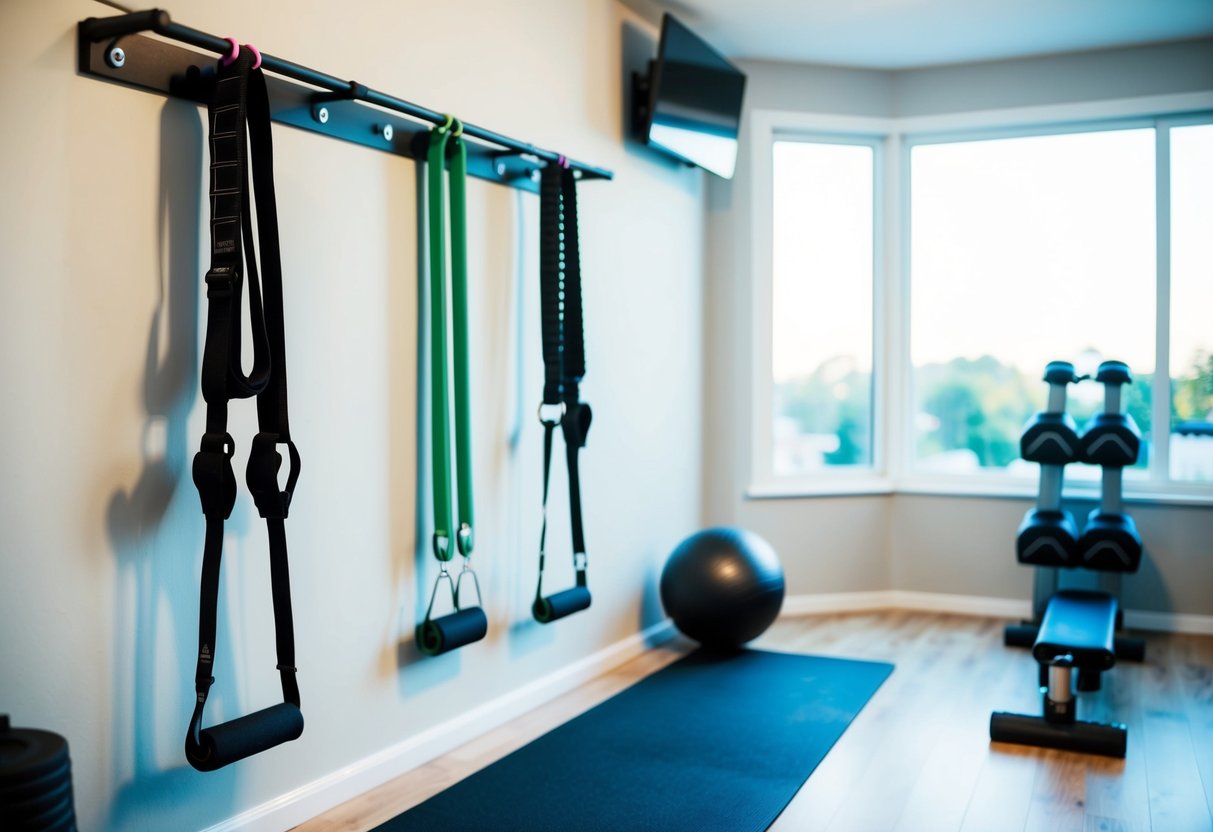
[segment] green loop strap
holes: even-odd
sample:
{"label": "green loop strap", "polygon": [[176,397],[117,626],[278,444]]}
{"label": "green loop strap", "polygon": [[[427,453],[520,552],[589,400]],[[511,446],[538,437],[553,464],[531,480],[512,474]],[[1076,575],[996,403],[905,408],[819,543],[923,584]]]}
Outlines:
{"label": "green loop strap", "polygon": [[[449,387],[447,362],[445,205],[444,187],[445,150],[450,133],[445,129],[435,129],[431,131],[427,162],[429,242],[431,328],[431,413],[433,509],[435,539],[451,539],[452,521],[450,474],[450,435],[448,407]],[[448,561],[454,556],[451,547],[435,547],[435,557],[441,561]]]}
{"label": "green loop strap", "polygon": [[457,138],[463,127],[456,119],[457,133],[450,165],[451,285],[455,418],[459,533],[457,540],[460,553],[467,558],[472,554],[474,525],[472,441],[469,352],[466,204],[467,156],[465,143]]}

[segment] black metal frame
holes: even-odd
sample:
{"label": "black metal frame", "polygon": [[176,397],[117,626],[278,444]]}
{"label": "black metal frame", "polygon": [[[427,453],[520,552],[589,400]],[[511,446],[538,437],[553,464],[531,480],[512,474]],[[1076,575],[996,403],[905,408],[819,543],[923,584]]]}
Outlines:
{"label": "black metal frame", "polygon": [[[410,158],[424,160],[431,124],[444,124],[444,114],[262,52],[262,67],[271,74],[267,79],[273,121]],[[205,104],[216,71],[212,56],[141,34],[146,31],[220,56],[231,48],[225,39],[172,22],[168,12],[155,9],[102,18],[89,18],[77,24],[78,72],[93,77]],[[482,179],[534,192],[539,189],[535,172],[547,163],[565,161],[581,179],[612,179],[612,171],[594,167],[465,122],[462,133],[468,138],[468,174]]]}

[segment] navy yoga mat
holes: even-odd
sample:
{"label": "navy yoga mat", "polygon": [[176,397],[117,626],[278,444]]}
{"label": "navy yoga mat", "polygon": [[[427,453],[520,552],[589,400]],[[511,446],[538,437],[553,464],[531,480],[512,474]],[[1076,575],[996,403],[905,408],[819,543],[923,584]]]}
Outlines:
{"label": "navy yoga mat", "polygon": [[455,832],[462,829],[483,832],[620,832],[626,830],[681,832],[764,830],[771,824],[893,669],[890,664],[747,650],[725,655],[696,651],[377,828],[378,832]]}

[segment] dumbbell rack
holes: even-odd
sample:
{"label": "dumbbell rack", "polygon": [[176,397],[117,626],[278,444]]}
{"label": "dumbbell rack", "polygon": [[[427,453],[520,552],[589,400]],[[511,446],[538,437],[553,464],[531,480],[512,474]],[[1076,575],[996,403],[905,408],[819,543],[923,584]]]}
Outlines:
{"label": "dumbbell rack", "polygon": [[[1073,675],[1076,670],[1078,691],[1098,691],[1102,673],[1114,666],[1117,659],[1143,660],[1144,642],[1115,634],[1122,625],[1122,612],[1114,591],[1057,590],[1061,568],[1085,568],[1101,573],[1102,583],[1119,585],[1120,574],[1137,571],[1142,555],[1142,543],[1131,517],[1123,511],[1121,498],[1123,468],[1136,462],[1140,447],[1140,432],[1130,416],[1121,412],[1121,387],[1132,380],[1127,365],[1110,360],[1101,364],[1095,380],[1105,385],[1105,409],[1088,423],[1081,435],[1065,410],[1067,386],[1082,380],[1068,362],[1050,362],[1043,378],[1050,386],[1048,409],[1030,419],[1020,440],[1023,459],[1042,465],[1037,505],[1026,513],[1017,538],[1017,560],[1038,568],[1034,593],[1034,621],[1006,627],[1006,645],[1031,647],[1040,668],[1040,684],[1043,690],[1041,716],[994,712],[990,719],[991,740],[1121,756],[1126,753],[1127,731],[1124,725],[1077,721]],[[1080,461],[1102,466],[1100,505],[1089,514],[1081,535],[1072,514],[1060,506],[1065,465]]]}
{"label": "dumbbell rack", "polygon": [[[1101,590],[1118,596],[1121,574],[1137,571],[1143,548],[1132,517],[1122,510],[1123,467],[1135,463],[1140,445],[1140,432],[1131,416],[1120,412],[1122,384],[1132,383],[1127,365],[1112,361],[1102,363],[1094,380],[1105,385],[1104,411],[1090,420],[1081,434],[1066,410],[1066,386],[1087,379],[1076,374],[1072,364],[1058,361],[1048,364],[1043,379],[1051,385],[1047,410],[1033,415],[1020,439],[1021,458],[1041,465],[1040,490],[1036,507],[1027,512],[1017,534],[1017,557],[1020,563],[1037,567],[1034,583],[1032,620],[1006,625],[1003,642],[1008,646],[1030,648],[1035,643],[1048,601],[1059,589],[1061,569],[1084,568],[1099,572]],[[1079,535],[1073,514],[1060,508],[1065,465],[1083,461],[1102,466],[1100,506],[1089,513],[1084,531]],[[1132,661],[1144,661],[1144,641],[1117,634],[1116,657]],[[1117,630],[1124,626],[1119,616]]]}

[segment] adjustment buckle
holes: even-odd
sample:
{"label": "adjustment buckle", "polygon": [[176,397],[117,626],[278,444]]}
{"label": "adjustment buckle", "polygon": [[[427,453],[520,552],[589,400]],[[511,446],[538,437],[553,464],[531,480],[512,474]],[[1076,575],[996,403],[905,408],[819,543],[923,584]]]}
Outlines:
{"label": "adjustment buckle", "polygon": [[446,573],[446,564],[453,556],[450,546],[450,539],[446,534],[442,534],[435,532],[432,538],[432,548],[435,558],[439,561],[442,572]]}
{"label": "adjustment buckle", "polygon": [[[300,467],[300,457],[293,441],[280,442],[279,434],[260,432],[253,439],[246,471],[247,485],[262,518],[284,519],[288,516],[290,504]],[[278,476],[283,456],[275,449],[278,444],[287,444],[290,461],[290,469],[285,489],[279,489]]]}
{"label": "adjustment buckle", "polygon": [[204,703],[209,694],[209,691],[215,680],[214,675],[203,677],[196,677],[195,682],[197,700],[199,704]]}
{"label": "adjustment buckle", "polygon": [[205,433],[193,461],[192,477],[199,494],[204,516],[228,519],[233,509],[237,493],[237,485],[231,461],[234,451],[234,441],[229,433]]}
{"label": "adjustment buckle", "polygon": [[461,523],[456,536],[457,548],[460,554],[465,558],[470,558],[473,551],[474,543],[474,536],[473,531],[470,525],[466,523]]}
{"label": "adjustment buckle", "polygon": [[207,285],[207,299],[230,297],[233,293],[236,285],[240,275],[234,267],[226,266],[221,266],[210,269],[204,278]]}
{"label": "adjustment buckle", "polygon": [[578,401],[572,401],[567,404],[561,423],[566,445],[570,447],[581,448],[585,447],[589,429],[592,421],[592,412],[589,404]]}

